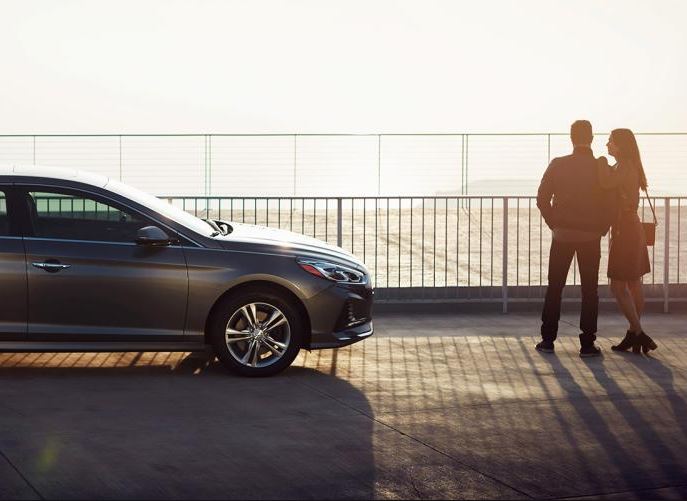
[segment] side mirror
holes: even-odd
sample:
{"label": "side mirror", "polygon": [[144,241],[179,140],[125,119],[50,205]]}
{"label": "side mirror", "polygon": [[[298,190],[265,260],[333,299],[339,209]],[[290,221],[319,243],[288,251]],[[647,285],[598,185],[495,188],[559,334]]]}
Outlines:
{"label": "side mirror", "polygon": [[135,242],[139,245],[162,246],[166,246],[171,244],[173,240],[163,230],[156,226],[148,226],[138,229]]}

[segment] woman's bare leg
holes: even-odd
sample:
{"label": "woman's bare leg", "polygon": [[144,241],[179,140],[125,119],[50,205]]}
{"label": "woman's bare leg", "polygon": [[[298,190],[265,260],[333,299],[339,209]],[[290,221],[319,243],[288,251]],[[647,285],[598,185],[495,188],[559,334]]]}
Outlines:
{"label": "woman's bare leg", "polygon": [[611,279],[611,289],[622,312],[630,324],[630,331],[638,334],[642,332],[642,327],[633,296],[632,296],[628,287],[628,282],[619,280]]}
{"label": "woman's bare leg", "polygon": [[645,304],[642,285],[641,280],[637,279],[639,280],[629,281],[627,283],[628,288],[633,300],[638,317],[641,319]]}

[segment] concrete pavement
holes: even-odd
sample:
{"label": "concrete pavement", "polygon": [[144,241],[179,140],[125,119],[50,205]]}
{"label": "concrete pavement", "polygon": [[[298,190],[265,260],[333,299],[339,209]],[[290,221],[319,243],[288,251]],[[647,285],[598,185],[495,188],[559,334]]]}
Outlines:
{"label": "concrete pavement", "polygon": [[650,357],[611,353],[609,346],[624,334],[624,325],[615,313],[602,314],[598,339],[605,357],[581,360],[577,355],[576,318],[565,315],[555,356],[533,351],[538,325],[537,313],[475,314],[378,315],[375,337],[344,349],[302,353],[290,370],[272,379],[248,380],[229,375],[217,364],[198,354],[0,354],[0,499],[169,499],[192,498],[214,499],[467,498],[555,498],[584,497],[681,499],[687,497],[687,314],[649,314],[644,325],[661,347]]}

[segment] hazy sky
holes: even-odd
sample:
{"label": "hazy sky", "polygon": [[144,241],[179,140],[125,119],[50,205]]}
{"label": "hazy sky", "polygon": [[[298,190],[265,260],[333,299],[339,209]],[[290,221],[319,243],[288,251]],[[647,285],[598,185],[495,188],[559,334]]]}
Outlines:
{"label": "hazy sky", "polygon": [[514,1],[331,1],[269,0],[221,1],[138,0],[132,1],[0,0],[0,51],[2,66],[0,109],[0,133],[367,132],[487,132],[565,131],[574,118],[590,118],[599,131],[625,125],[638,131],[687,131],[687,1],[609,0],[589,1],[524,0]]}

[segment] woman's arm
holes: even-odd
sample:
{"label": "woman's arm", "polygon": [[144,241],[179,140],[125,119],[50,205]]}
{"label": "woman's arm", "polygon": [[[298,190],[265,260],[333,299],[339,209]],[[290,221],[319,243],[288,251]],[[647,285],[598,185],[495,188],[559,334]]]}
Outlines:
{"label": "woman's arm", "polygon": [[606,157],[602,156],[597,159],[598,179],[600,184],[603,189],[613,189],[622,184],[627,174],[627,169],[620,169],[609,165]]}

